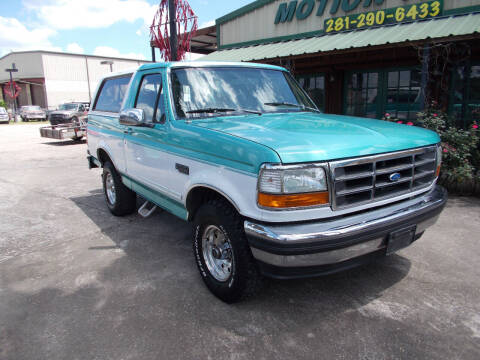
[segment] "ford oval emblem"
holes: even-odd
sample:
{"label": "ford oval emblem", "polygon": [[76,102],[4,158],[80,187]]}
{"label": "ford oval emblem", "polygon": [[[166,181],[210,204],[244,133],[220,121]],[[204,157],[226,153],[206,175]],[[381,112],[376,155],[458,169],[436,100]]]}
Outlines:
{"label": "ford oval emblem", "polygon": [[401,174],[399,173],[392,173],[391,175],[390,173],[389,179],[391,182],[395,182],[399,180],[401,178]]}

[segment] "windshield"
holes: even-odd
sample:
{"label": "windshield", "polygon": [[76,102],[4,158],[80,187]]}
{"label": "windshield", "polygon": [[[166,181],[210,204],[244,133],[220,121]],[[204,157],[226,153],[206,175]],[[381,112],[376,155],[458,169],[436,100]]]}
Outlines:
{"label": "windshield", "polygon": [[295,81],[290,74],[283,71],[266,69],[233,67],[227,68],[211,67],[213,68],[182,68],[172,70],[171,82],[174,108],[177,118],[185,119],[215,116],[219,113],[226,113],[233,116],[232,112],[239,111],[238,115],[248,112],[267,113],[280,112],[303,111],[307,108],[311,111],[318,111],[316,107]]}
{"label": "windshield", "polygon": [[39,111],[41,110],[40,106],[23,106],[22,109],[26,111]]}
{"label": "windshield", "polygon": [[59,110],[76,110],[78,105],[79,104],[68,103],[66,104],[62,104],[59,106]]}

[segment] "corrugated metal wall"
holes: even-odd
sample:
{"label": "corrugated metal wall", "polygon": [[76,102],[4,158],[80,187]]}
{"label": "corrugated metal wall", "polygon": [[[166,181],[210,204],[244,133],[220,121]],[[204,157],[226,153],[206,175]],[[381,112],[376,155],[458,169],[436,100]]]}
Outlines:
{"label": "corrugated metal wall", "polygon": [[46,53],[42,55],[43,61],[48,108],[55,108],[62,103],[72,101],[90,101],[98,84],[99,79],[110,71],[109,65],[102,65],[100,61],[107,60],[113,60],[113,71],[118,71],[131,68],[134,69],[144,62],[139,61],[89,57],[85,56],[73,56],[66,54],[56,54]]}
{"label": "corrugated metal wall", "polygon": [[7,55],[0,59],[0,82],[9,81],[9,74],[3,70],[10,67],[11,69],[12,63],[16,63],[16,68],[20,70],[16,73],[14,73],[14,78],[43,78],[43,74],[41,54],[40,52],[29,52],[27,53],[12,53]]}
{"label": "corrugated metal wall", "polygon": [[[146,61],[98,57],[93,57],[86,55],[77,55],[36,51],[9,53],[0,60],[0,82],[9,82],[9,74],[2,69],[11,68],[13,62],[19,71],[13,75],[21,87],[21,92],[18,99],[18,105],[24,105],[33,104],[54,109],[62,103],[73,101],[89,101],[94,94],[100,78],[111,71],[109,65],[102,65],[100,61],[113,60],[113,71],[121,71],[127,69],[135,69]],[[45,82],[45,85],[29,85],[28,82],[38,82]],[[7,102],[13,103],[8,97]]]}

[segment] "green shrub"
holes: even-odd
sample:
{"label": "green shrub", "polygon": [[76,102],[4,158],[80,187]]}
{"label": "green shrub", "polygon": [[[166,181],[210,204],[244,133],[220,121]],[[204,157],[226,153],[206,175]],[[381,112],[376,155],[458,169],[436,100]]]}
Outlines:
{"label": "green shrub", "polygon": [[466,130],[456,127],[454,121],[443,112],[432,107],[418,114],[418,123],[422,126],[438,133],[441,139],[443,154],[442,168],[441,172],[440,181],[451,189],[457,190],[456,192],[468,193],[475,192],[475,188],[480,182],[480,163],[479,142],[479,128],[477,123],[473,123],[470,128]]}
{"label": "green shrub", "polygon": [[387,112],[383,119],[387,121],[411,125],[421,126],[434,131],[439,134],[441,139],[442,151],[442,165],[440,177],[440,182],[444,185],[448,187],[450,191],[464,194],[479,193],[480,189],[480,162],[479,139],[480,132],[478,124],[474,122],[467,130],[456,127],[454,121],[444,112],[436,108],[437,104],[433,102],[428,109],[422,112],[418,113],[417,118],[414,122],[406,122],[392,117]]}
{"label": "green shrub", "polygon": [[5,101],[1,100],[0,101],[0,107],[5,107],[3,108],[7,109],[7,106]]}

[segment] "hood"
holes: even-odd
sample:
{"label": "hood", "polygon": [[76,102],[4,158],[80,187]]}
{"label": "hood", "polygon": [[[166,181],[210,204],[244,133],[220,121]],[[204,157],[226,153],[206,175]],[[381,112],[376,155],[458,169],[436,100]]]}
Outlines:
{"label": "hood", "polygon": [[378,120],[346,116],[316,113],[305,113],[291,113],[238,116],[202,119],[193,121],[194,125],[226,133],[265,145],[276,151],[280,157],[283,163],[292,163],[331,160],[403,150],[437,143],[441,140],[436,133],[422,128]]}
{"label": "hood", "polygon": [[76,111],[68,110],[55,110],[50,113],[52,116],[52,114],[57,115],[71,115]]}

